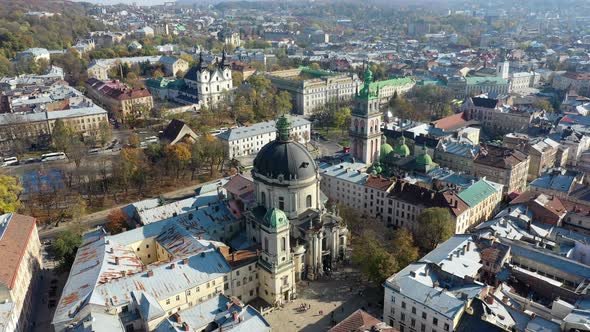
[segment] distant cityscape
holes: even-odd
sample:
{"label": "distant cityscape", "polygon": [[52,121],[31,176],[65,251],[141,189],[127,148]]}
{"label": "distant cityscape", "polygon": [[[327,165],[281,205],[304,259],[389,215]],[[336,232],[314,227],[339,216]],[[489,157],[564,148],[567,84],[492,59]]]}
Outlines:
{"label": "distant cityscape", "polygon": [[0,331],[89,331],[192,331],[469,332],[474,331],[567,332],[590,331],[590,103],[590,3],[583,1],[300,1],[95,1],[51,2],[0,0],[0,247],[4,257],[0,270]]}

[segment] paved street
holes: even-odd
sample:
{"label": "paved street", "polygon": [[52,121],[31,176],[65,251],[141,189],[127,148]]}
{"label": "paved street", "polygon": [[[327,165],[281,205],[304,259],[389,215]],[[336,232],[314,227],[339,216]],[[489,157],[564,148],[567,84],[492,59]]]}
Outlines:
{"label": "paved street", "polygon": [[[331,327],[331,319],[339,322],[361,307],[376,317],[380,318],[383,310],[379,304],[383,301],[381,289],[376,287],[365,289],[366,283],[359,282],[359,273],[346,267],[339,272],[334,272],[332,278],[328,280],[314,281],[309,283],[305,282],[298,283],[298,298],[285,306],[268,314],[265,318],[269,321],[274,330],[283,332],[292,331],[301,331],[305,332],[326,331]],[[310,309],[306,311],[299,309],[302,303],[311,305]]]}

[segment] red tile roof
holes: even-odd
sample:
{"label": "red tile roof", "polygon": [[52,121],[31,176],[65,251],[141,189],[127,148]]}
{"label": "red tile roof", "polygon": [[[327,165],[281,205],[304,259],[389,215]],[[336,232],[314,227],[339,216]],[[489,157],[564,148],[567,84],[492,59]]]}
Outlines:
{"label": "red tile roof", "polygon": [[393,180],[374,175],[370,175],[367,179],[365,185],[368,187],[380,190],[385,191],[391,187],[394,183],[394,181]]}
{"label": "red tile roof", "polygon": [[114,99],[121,100],[125,100],[146,97],[152,96],[148,89],[143,88],[137,89],[133,89],[124,84],[117,81],[109,81],[105,82],[92,78],[86,81],[87,85],[103,94],[108,96]]}
{"label": "red tile roof", "polygon": [[389,332],[394,332],[398,331],[398,330],[388,326],[376,318],[364,311],[360,309],[353,313],[341,322],[329,330],[328,332],[360,332],[371,331],[373,327],[375,329],[372,331]]}
{"label": "red tile roof", "polygon": [[432,122],[433,127],[436,128],[445,130],[449,130],[460,127],[466,124],[467,122],[464,112],[461,112]]}
{"label": "red tile roof", "polygon": [[36,219],[32,217],[18,214],[13,214],[0,240],[0,251],[2,254],[2,264],[0,264],[0,283],[10,289],[13,289],[19,267],[23,258],[26,254],[26,250],[33,236],[33,232],[36,232]]}

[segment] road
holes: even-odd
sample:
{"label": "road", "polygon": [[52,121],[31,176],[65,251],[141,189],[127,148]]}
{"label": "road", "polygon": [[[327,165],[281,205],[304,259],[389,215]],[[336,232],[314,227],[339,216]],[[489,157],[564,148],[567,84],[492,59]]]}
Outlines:
{"label": "road", "polygon": [[[81,223],[88,228],[93,228],[99,225],[105,224],[107,221],[107,217],[111,210],[125,207],[130,204],[128,203],[116,206],[115,206],[110,209],[99,211],[85,216],[81,219]],[[218,181],[218,179],[212,181],[179,189],[157,196],[158,197],[162,197],[169,200],[177,200],[189,197],[195,194],[195,190],[206,184]],[[49,240],[55,237],[60,232],[67,228],[70,225],[66,222],[57,227],[50,225],[43,229],[43,228],[39,230],[39,236],[41,240]]]}

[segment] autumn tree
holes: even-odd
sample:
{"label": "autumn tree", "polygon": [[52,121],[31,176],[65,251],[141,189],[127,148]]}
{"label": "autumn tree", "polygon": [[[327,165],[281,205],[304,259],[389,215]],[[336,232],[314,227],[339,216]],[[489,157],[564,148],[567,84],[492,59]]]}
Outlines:
{"label": "autumn tree", "polygon": [[57,119],[54,123],[53,129],[51,134],[52,142],[53,147],[58,151],[62,151],[68,153],[69,150],[73,141],[72,136],[74,135],[72,127],[67,126],[61,119]]}
{"label": "autumn tree", "polygon": [[117,234],[123,232],[127,227],[127,217],[123,210],[119,208],[110,211],[107,217],[107,222],[105,225],[105,229],[108,233],[113,234]]}
{"label": "autumn tree", "polygon": [[414,243],[413,235],[408,229],[404,228],[400,228],[394,231],[393,238],[391,242],[392,253],[398,264],[399,270],[404,268],[411,263],[415,262],[419,257],[419,249]]}
{"label": "autumn tree", "polygon": [[439,244],[445,241],[454,235],[454,223],[451,217],[449,210],[445,208],[428,208],[423,210],[417,218],[418,224],[415,234],[416,240],[421,248],[425,251],[431,251]]}
{"label": "autumn tree", "polygon": [[544,99],[538,99],[533,103],[533,107],[540,110],[544,110],[547,112],[554,112],[555,110],[553,106],[548,100]]}
{"label": "autumn tree", "polygon": [[168,162],[173,165],[176,173],[176,178],[180,178],[180,173],[191,159],[191,153],[190,149],[188,145],[184,143],[178,143],[174,145],[169,145],[164,148],[164,154]]}
{"label": "autumn tree", "polygon": [[338,209],[340,217],[342,218],[348,229],[350,229],[353,234],[360,234],[363,228],[363,223],[364,225],[363,219],[358,211],[348,206],[344,205],[338,205]]}
{"label": "autumn tree", "polygon": [[233,71],[232,72],[232,84],[234,88],[238,88],[242,85],[243,79],[243,74],[239,71],[235,70]]}
{"label": "autumn tree", "polygon": [[376,234],[370,231],[365,231],[356,243],[358,243],[353,249],[353,254],[352,259],[354,263],[358,265],[363,276],[376,285],[380,285],[388,278],[397,271],[399,270],[399,265],[394,256],[388,252],[384,246],[377,240]]}
{"label": "autumn tree", "polygon": [[334,115],[334,126],[341,129],[343,135],[345,130],[350,126],[351,116],[351,109],[347,107],[345,107],[337,110]]}
{"label": "autumn tree", "polygon": [[20,208],[21,204],[18,198],[23,189],[18,183],[17,178],[11,176],[5,175],[0,175],[0,214],[15,212]]}

